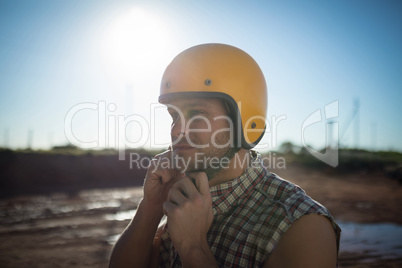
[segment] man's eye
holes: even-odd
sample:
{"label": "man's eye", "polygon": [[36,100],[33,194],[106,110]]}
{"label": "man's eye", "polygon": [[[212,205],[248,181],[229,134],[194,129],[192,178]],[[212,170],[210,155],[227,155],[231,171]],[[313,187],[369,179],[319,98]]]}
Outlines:
{"label": "man's eye", "polygon": [[203,113],[201,112],[203,111],[195,110],[190,110],[188,113],[188,117],[191,118],[195,116],[197,116]]}

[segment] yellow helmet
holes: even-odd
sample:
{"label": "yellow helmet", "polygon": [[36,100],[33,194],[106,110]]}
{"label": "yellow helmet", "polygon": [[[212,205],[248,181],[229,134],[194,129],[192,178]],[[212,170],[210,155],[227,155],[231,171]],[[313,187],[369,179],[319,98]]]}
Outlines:
{"label": "yellow helmet", "polygon": [[159,100],[160,103],[168,103],[172,98],[187,97],[219,98],[225,100],[229,107],[236,131],[235,136],[237,140],[236,147],[248,149],[253,148],[261,139],[265,131],[266,126],[267,96],[267,89],[264,76],[260,68],[253,58],[245,52],[235,47],[223,44],[204,44],[192,47],[182,52],[173,59],[166,69],[162,77]]}

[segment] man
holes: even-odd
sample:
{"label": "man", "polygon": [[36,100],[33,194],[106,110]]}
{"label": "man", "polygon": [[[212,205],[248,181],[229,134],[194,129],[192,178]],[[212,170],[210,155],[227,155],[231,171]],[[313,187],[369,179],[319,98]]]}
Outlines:
{"label": "man", "polygon": [[[302,189],[268,172],[259,154],[251,150],[261,139],[266,127],[267,92],[264,76],[256,62],[246,53],[234,47],[221,44],[205,44],[190,48],[179,54],[166,69],[162,79],[159,101],[167,105],[172,121],[171,133],[172,143],[170,150],[155,157],[151,162],[144,184],[144,196],[134,217],[115,245],[110,262],[110,267],[293,267],[336,267],[340,230],[326,209],[306,195]],[[164,214],[168,222],[160,224]]]}

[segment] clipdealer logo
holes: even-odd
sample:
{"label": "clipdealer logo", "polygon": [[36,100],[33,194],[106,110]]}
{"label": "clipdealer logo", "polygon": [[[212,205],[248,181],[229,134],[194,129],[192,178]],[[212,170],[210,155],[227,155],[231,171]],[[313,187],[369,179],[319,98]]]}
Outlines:
{"label": "clipdealer logo", "polygon": [[[114,103],[107,104],[104,100],[97,103],[86,102],[77,104],[70,109],[65,116],[64,125],[65,136],[70,143],[78,147],[86,149],[104,148],[108,147],[117,148],[119,152],[119,160],[125,160],[126,155],[124,151],[128,148],[139,148],[149,144],[151,148],[162,147],[166,148],[172,143],[157,143],[155,139],[155,134],[158,130],[157,121],[155,117],[155,110],[168,107],[176,110],[179,115],[180,119],[184,122],[184,115],[178,108],[172,105],[164,105],[157,103],[150,104],[150,121],[143,116],[138,114],[124,115],[115,114],[117,107]],[[95,113],[97,122],[97,137],[93,140],[86,140],[78,137],[77,132],[73,126],[74,118],[78,117],[84,112],[89,111]],[[265,118],[266,132],[270,134],[270,141],[267,143],[261,143],[257,145],[259,149],[277,148],[277,132],[280,123],[286,119],[286,115],[277,116],[273,115],[270,121]],[[192,129],[190,126],[192,120],[181,124],[181,127],[188,132],[211,132],[211,123],[208,118],[201,116],[197,116],[197,119],[203,119],[207,124],[207,129]],[[229,116],[218,116],[212,120],[226,119],[230,127],[226,130],[217,130],[216,133],[212,133],[212,138],[214,138],[218,132],[227,131],[233,134],[234,130],[233,122]],[[126,131],[130,124],[136,124],[138,128],[135,134],[139,134],[139,139],[135,141],[131,141],[128,136]],[[205,145],[194,145],[189,137],[184,137],[189,144],[193,146],[207,146]],[[212,145],[218,148],[223,146],[217,143],[212,139]],[[237,103],[240,110],[241,108],[241,103]],[[248,120],[252,122],[253,117]],[[254,129],[248,131],[256,131]]]}
{"label": "clipdealer logo", "polygon": [[[301,134],[301,140],[304,147],[308,152],[316,158],[329,165],[333,167],[337,167],[339,163],[338,149],[339,149],[338,143],[339,135],[339,127],[338,123],[334,119],[339,116],[339,104],[337,100],[333,102],[328,104],[324,108],[324,113],[325,117],[323,117],[321,109],[318,109],[315,111],[303,122]],[[320,152],[307,145],[305,138],[305,130],[312,125],[325,121],[325,152],[323,153]]]}

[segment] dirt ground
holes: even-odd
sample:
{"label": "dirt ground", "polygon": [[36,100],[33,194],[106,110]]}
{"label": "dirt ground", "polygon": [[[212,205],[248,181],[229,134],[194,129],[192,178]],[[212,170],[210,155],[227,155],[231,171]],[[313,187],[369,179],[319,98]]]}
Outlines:
{"label": "dirt ground", "polygon": [[272,171],[280,176],[300,186],[313,198],[326,206],[337,220],[349,221],[363,223],[391,222],[393,223],[402,224],[402,214],[400,213],[402,205],[402,184],[379,173],[334,174],[325,173],[314,170],[293,166],[281,170],[279,169]]}
{"label": "dirt ground", "polygon": [[[141,189],[137,188],[90,190],[71,196],[63,194],[55,194],[44,196],[21,196],[0,200],[0,267],[94,267],[107,267],[108,260],[112,246],[121,232],[128,223],[141,196]],[[275,170],[277,174],[299,185],[311,196],[329,209],[337,221],[361,223],[389,223],[402,224],[401,206],[402,202],[402,185],[380,174],[350,174],[346,175],[328,174],[289,165],[287,169]],[[365,253],[360,251],[350,252],[341,251],[339,258],[339,267],[402,267],[402,255],[391,259],[383,259],[379,256],[367,260]]]}

